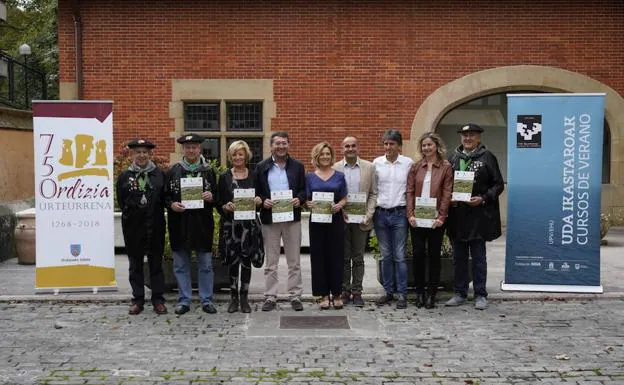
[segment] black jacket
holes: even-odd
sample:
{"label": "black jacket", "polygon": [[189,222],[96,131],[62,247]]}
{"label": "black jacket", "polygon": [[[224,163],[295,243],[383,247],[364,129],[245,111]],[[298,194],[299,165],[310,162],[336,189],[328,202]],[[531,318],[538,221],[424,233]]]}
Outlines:
{"label": "black jacket", "polygon": [[454,171],[460,171],[460,158],[470,162],[467,171],[474,171],[475,175],[472,196],[480,196],[484,202],[482,206],[472,207],[464,202],[457,202],[451,205],[449,212],[449,234],[454,240],[467,241],[475,239],[482,239],[488,242],[497,238],[501,235],[501,227],[500,210],[498,197],[504,191],[504,183],[496,157],[481,143],[478,148],[469,155],[462,153],[463,146],[457,147],[449,160],[452,165]]}
{"label": "black jacket", "polygon": [[[229,202],[232,202],[234,198],[233,193],[233,177],[232,173],[230,169],[229,169],[219,176],[218,185],[218,200],[216,208],[221,217],[226,216],[233,220],[233,215],[231,212],[223,210],[222,206]],[[257,177],[254,170],[249,170],[249,175],[252,181],[252,185],[254,189],[257,184]]]}
{"label": "black jacket", "polygon": [[[293,198],[299,198],[302,206],[305,201],[305,169],[302,163],[289,156],[286,162],[286,172],[290,188],[293,194]],[[258,164],[255,171],[257,176],[256,193],[262,200],[270,199],[271,195],[268,180],[268,172],[274,164],[273,158],[269,157]],[[260,215],[262,224],[272,224],[272,209],[266,209],[262,204]],[[294,207],[294,221],[300,221],[301,217],[301,207]]]}
{"label": "black jacket", "polygon": [[[168,214],[168,225],[171,248],[175,251],[181,250],[211,252],[212,250],[214,228],[213,209],[217,199],[217,185],[215,175],[212,170],[205,167],[198,174],[186,171],[178,162],[170,168],[166,173],[165,192],[165,203]],[[204,209],[190,209],[180,213],[174,211],[170,208],[172,203],[181,201],[180,179],[184,177],[194,177],[192,176],[203,177],[203,190],[212,192],[214,201],[211,203],[204,201]]]}
{"label": "black jacket", "polygon": [[[140,191],[138,182],[136,178],[137,172],[126,170],[121,173],[116,182],[116,193],[119,206],[122,212],[122,228],[126,250],[129,255],[152,255],[161,257],[164,249],[165,222],[164,211],[164,174],[160,169],[156,168],[147,174],[149,180],[144,192]],[[144,194],[147,201],[144,205],[141,201]]]}
{"label": "black jacket", "polygon": [[[233,213],[223,210],[222,206],[229,202],[233,202],[233,176],[229,168],[225,173],[221,174],[219,178],[219,197],[217,209],[221,215],[219,237],[219,255],[222,261],[227,265],[242,263],[244,267],[249,268],[253,265],[255,267],[262,267],[264,259],[264,246],[261,225],[257,218],[254,220],[234,221],[233,217]],[[257,180],[256,173],[250,170],[249,175],[251,182],[250,188],[255,188]]]}

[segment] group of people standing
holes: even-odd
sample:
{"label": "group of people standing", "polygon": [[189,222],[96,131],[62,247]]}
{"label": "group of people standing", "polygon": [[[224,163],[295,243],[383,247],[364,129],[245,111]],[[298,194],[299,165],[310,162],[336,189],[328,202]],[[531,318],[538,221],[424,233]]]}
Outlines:
{"label": "group of people standing", "polygon": [[[129,278],[133,294],[132,303],[129,310],[129,314],[138,314],[143,311],[145,299],[143,266],[144,256],[148,259],[152,294],[151,299],[154,310],[157,314],[167,314],[163,296],[165,283],[162,263],[165,235],[165,223],[167,224],[174,263],[174,272],[178,284],[179,294],[175,314],[184,314],[190,310],[192,293],[191,266],[191,255],[194,251],[198,262],[198,280],[200,301],[204,312],[213,313],[217,311],[212,302],[213,287],[212,248],[214,228],[213,208],[217,202],[217,183],[215,175],[201,154],[203,137],[190,133],[177,139],[183,148],[183,159],[164,172],[151,161],[152,149],[156,146],[148,140],[140,139],[128,143],[132,156],[132,164],[119,175],[116,184],[117,201],[122,213],[122,228],[129,261]],[[182,203],[181,178],[201,178],[203,208],[187,209]],[[164,214],[167,209],[167,222]]]}
{"label": "group of people standing", "polygon": [[[485,242],[495,239],[501,235],[500,209],[498,199],[504,188],[504,184],[497,159],[481,142],[482,127],[470,123],[457,130],[461,135],[461,143],[447,159],[446,148],[440,136],[429,131],[419,138],[417,143],[420,159],[416,162],[401,154],[402,140],[400,133],[394,129],[384,132],[383,140],[385,155],[374,159],[378,187],[377,206],[374,222],[382,259],[381,268],[385,293],[377,301],[378,305],[390,304],[396,292],[396,308],[407,308],[406,294],[407,290],[406,242],[408,229],[412,240],[412,253],[414,261],[414,281],[416,289],[416,306],[430,308],[436,307],[436,296],[440,281],[440,267],[441,249],[445,231],[449,236],[453,251],[455,284],[453,297],[446,302],[445,306],[458,306],[467,302],[468,288],[472,277],[476,309],[487,309],[487,294],[486,287],[487,267]],[[470,201],[452,200],[455,171],[469,171],[475,173]],[[414,210],[416,198],[435,198],[436,216],[430,228],[418,226]],[[472,257],[472,272],[469,266]]]}
{"label": "group of people standing", "polygon": [[[498,197],[503,189],[503,181],[495,156],[480,143],[481,127],[470,123],[460,129],[462,143],[446,161],[446,148],[438,134],[426,133],[417,141],[420,158],[417,162],[402,154],[402,137],[397,130],[389,129],[383,134],[384,155],[370,162],[360,158],[357,138],[348,135],[342,142],[343,158],[337,161],[334,148],[328,142],[321,142],[312,148],[311,161],[315,171],[306,173],[304,164],[289,155],[289,138],[287,132],[273,132],[270,138],[271,155],[252,170],[248,167],[252,155],[248,145],[242,140],[233,142],[228,149],[229,169],[217,178],[201,154],[202,137],[195,134],[184,135],[177,140],[183,147],[183,159],[164,172],[158,169],[150,159],[154,144],[144,139],[128,142],[133,162],[118,178],[116,188],[126,248],[130,262],[129,275],[133,296],[129,314],[139,314],[145,307],[143,260],[147,254],[152,292],[151,301],[156,314],[168,313],[163,298],[164,278],[162,267],[165,227],[167,222],[179,292],[175,314],[185,314],[191,308],[191,253],[195,252],[198,262],[199,297],[203,311],[211,314],[217,311],[212,302],[213,287],[212,250],[214,226],[213,208],[220,213],[219,255],[229,268],[231,296],[227,312],[251,312],[248,296],[252,268],[264,266],[265,284],[263,311],[276,309],[278,290],[278,265],[282,243],[288,267],[287,291],[292,309],[303,311],[300,257],[302,208],[314,210],[313,192],[332,193],[331,222],[311,222],[309,226],[312,291],[319,299],[319,309],[341,308],[346,304],[363,307],[364,253],[370,231],[373,227],[379,242],[382,280],[385,294],[375,302],[381,306],[395,301],[398,309],[407,307],[406,242],[409,230],[412,239],[417,307],[435,307],[440,271],[440,252],[445,229],[451,238],[455,262],[455,295],[445,305],[456,306],[465,303],[470,280],[469,261],[471,256],[476,309],[487,308],[485,243],[501,235]],[[252,219],[234,219],[235,208],[234,189],[251,189],[255,191],[254,203],[259,214]],[[474,171],[473,197],[467,202],[452,201],[454,171]],[[201,178],[203,208],[193,209],[182,205],[181,182],[182,178]],[[436,217],[430,228],[418,227],[414,213],[414,202],[417,197],[436,198]],[[273,221],[271,192],[291,191],[292,219],[287,221]],[[345,207],[349,202],[349,194],[365,194],[364,212],[361,221],[350,220]]]}

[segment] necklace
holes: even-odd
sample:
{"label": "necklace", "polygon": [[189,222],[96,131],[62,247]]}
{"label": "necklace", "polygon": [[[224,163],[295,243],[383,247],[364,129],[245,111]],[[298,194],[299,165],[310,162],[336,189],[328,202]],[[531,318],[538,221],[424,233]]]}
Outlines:
{"label": "necklace", "polygon": [[235,179],[245,179],[248,175],[248,169],[246,168],[241,171],[238,171],[234,168],[232,168],[231,171],[234,178]]}

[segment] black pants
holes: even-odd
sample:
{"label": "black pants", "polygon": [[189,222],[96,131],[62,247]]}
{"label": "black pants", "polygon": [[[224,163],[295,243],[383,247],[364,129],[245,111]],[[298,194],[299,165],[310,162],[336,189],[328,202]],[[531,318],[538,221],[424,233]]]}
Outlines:
{"label": "black pants", "polygon": [[415,280],[416,292],[420,294],[424,294],[426,285],[425,276],[427,261],[429,267],[428,271],[429,275],[428,279],[427,290],[430,293],[436,293],[440,280],[440,257],[444,231],[444,227],[439,227],[434,229],[422,228],[410,228],[411,233]]}
{"label": "black pants", "polygon": [[[143,305],[145,301],[144,278],[143,268],[144,254],[129,254],[129,279],[132,290],[133,300],[131,302]],[[162,267],[162,256],[148,255],[148,260],[150,276],[150,284],[152,292],[151,302],[155,305],[165,301],[163,296],[165,283],[164,280],[164,275]]]}
{"label": "black pants", "polygon": [[246,293],[249,291],[249,287],[251,276],[251,266],[250,262],[248,267],[239,262],[235,262],[229,266],[229,275],[230,289],[233,291],[238,291],[239,271],[240,269],[240,293]]}
{"label": "black pants", "polygon": [[333,216],[333,221],[331,224],[317,223],[310,222],[309,226],[310,238],[310,248],[312,287],[313,296],[326,296],[330,294],[337,296],[341,295],[344,264],[344,222],[341,212]]}

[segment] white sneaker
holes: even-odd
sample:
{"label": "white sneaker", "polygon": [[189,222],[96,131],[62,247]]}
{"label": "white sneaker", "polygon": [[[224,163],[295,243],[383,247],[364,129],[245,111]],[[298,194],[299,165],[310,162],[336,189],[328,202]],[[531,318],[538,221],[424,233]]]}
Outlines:
{"label": "white sneaker", "polygon": [[445,303],[445,306],[459,306],[465,303],[466,303],[467,299],[466,298],[459,295],[456,295],[451,298]]}
{"label": "white sneaker", "polygon": [[480,310],[485,310],[488,306],[487,300],[486,297],[480,296],[479,296],[475,298],[475,306],[474,304],[475,309]]}

